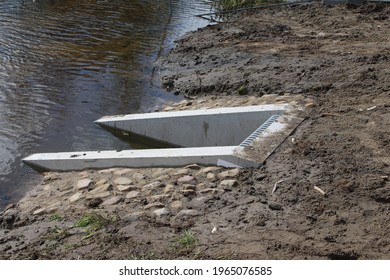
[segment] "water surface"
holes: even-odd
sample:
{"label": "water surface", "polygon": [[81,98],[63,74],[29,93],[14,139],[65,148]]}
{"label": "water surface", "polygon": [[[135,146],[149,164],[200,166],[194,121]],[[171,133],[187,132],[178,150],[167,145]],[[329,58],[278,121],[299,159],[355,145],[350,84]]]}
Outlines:
{"label": "water surface", "polygon": [[132,148],[127,144],[92,123],[103,115],[144,112],[175,98],[161,89],[153,68],[153,64],[159,55],[172,46],[173,41],[186,32],[209,23],[192,15],[210,11],[210,1],[189,1],[181,0],[163,1],[141,0],[25,0],[0,0],[0,209],[8,203],[17,201],[28,189],[27,184],[41,179],[35,172],[22,164],[21,159],[31,153]]}

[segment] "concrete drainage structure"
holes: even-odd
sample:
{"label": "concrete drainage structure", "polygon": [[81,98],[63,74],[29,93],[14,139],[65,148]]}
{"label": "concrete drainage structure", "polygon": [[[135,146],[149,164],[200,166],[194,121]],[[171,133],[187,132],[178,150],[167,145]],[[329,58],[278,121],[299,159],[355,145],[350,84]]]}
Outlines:
{"label": "concrete drainage structure", "polygon": [[100,125],[111,130],[119,130],[134,136],[139,139],[157,142],[164,146],[169,146],[173,148],[112,151],[94,151],[34,154],[22,160],[35,169],[42,171],[63,171],[120,167],[136,168],[141,167],[167,167],[182,166],[195,163],[201,165],[218,165],[228,167],[258,167],[284,140],[297,126],[303,120],[289,113],[289,105],[284,104],[267,105],[194,110],[170,112],[163,112],[114,116],[107,116],[95,121]]}

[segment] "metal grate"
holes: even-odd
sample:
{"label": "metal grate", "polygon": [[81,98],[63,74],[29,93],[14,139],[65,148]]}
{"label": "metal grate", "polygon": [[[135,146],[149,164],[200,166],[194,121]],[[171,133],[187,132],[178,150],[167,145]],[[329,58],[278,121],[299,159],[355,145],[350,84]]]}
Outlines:
{"label": "metal grate", "polygon": [[281,115],[272,115],[271,117],[258,128],[249,136],[238,146],[242,147],[246,147],[253,143],[254,140],[258,137],[273,123],[277,121],[280,116]]}

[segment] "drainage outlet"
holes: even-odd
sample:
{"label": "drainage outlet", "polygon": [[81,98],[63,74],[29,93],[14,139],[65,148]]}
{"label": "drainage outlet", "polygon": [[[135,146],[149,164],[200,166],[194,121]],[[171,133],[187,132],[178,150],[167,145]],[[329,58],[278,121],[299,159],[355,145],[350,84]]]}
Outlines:
{"label": "drainage outlet", "polygon": [[79,170],[90,168],[133,167],[166,167],[181,166],[195,163],[202,165],[218,165],[228,167],[258,167],[291,132],[303,120],[286,113],[290,109],[286,103],[276,105],[269,105],[181,111],[175,112],[163,112],[114,116],[107,116],[95,121],[99,125],[110,130],[125,132],[139,141],[152,141],[156,143],[160,143],[162,147],[176,147],[174,148],[131,150],[123,151],[87,151],[83,152],[34,154],[24,159],[24,162],[39,170],[54,170],[58,171]]}

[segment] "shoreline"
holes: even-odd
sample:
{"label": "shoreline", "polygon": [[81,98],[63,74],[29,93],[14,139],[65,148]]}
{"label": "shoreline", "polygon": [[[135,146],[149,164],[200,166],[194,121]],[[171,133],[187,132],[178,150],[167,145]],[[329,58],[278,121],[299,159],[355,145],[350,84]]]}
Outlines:
{"label": "shoreline", "polygon": [[[299,102],[306,110],[307,118],[259,169],[227,169],[194,165],[181,168],[133,169],[120,168],[105,170],[46,174],[41,183],[15,205],[7,207],[0,215],[0,259],[292,259],[388,259],[390,252],[388,232],[389,219],[388,210],[390,191],[389,143],[385,135],[389,132],[390,56],[389,27],[390,9],[388,5],[367,5],[359,8],[314,6],[289,9],[268,9],[188,33],[159,65],[163,83],[170,90],[191,98],[166,107],[163,111],[225,106],[257,105],[262,103]],[[188,232],[193,233],[194,241],[184,247],[179,241]]]}

